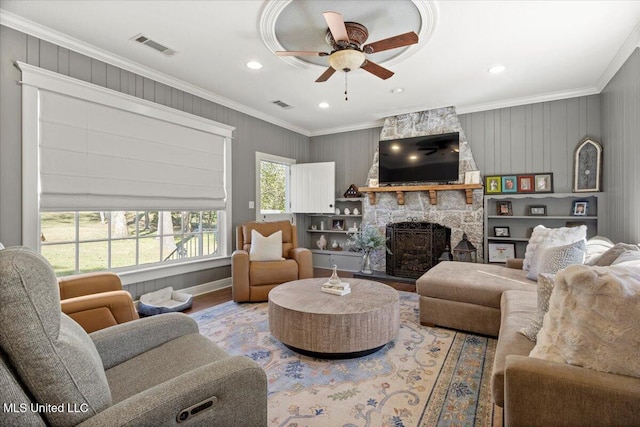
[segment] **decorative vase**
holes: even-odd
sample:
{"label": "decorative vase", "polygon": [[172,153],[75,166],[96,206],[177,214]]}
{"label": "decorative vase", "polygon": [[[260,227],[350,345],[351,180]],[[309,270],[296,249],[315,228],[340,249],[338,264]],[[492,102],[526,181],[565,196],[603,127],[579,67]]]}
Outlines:
{"label": "decorative vase", "polygon": [[334,240],[331,247],[333,248],[331,249],[338,249],[339,247],[339,245],[337,241],[338,240]]}
{"label": "decorative vase", "polygon": [[349,209],[350,208],[345,208],[344,211],[344,215],[350,215],[351,213]]}
{"label": "decorative vase", "polygon": [[363,256],[363,258],[362,267],[360,272],[363,274],[372,274],[373,272],[371,269],[371,267],[370,252],[365,252]]}
{"label": "decorative vase", "polygon": [[325,250],[327,246],[327,241],[324,235],[321,235],[319,239],[316,243],[319,249],[321,250]]}

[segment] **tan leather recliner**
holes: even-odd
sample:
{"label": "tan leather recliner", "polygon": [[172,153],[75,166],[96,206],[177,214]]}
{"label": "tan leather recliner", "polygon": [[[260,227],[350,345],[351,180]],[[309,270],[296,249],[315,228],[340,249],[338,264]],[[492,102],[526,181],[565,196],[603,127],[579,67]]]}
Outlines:
{"label": "tan leather recliner", "polygon": [[117,274],[109,272],[100,272],[75,275],[58,278],[62,311],[78,323],[88,333],[133,320],[139,318],[130,294],[122,289],[121,280]]}
{"label": "tan leather recliner", "polygon": [[[279,221],[275,222],[248,222],[236,228],[236,250],[232,255],[232,297],[235,302],[256,302],[267,301],[269,291],[278,285],[290,281],[313,277],[312,253],[308,248],[298,248],[296,227],[288,221]],[[251,244],[251,232],[254,229],[266,237],[282,229],[282,256],[285,260],[279,261],[260,261],[250,262],[249,255]]]}

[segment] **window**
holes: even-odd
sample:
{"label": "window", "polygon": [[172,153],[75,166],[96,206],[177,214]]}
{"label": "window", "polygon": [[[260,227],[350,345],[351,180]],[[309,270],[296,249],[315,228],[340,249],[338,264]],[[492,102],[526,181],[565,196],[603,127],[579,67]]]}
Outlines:
{"label": "window", "polygon": [[293,159],[256,152],[256,167],[257,193],[256,220],[265,220],[292,219],[290,200],[290,167],[297,162]]}
{"label": "window", "polygon": [[53,266],[57,276],[112,269],[130,269],[137,266],[143,266],[220,254],[218,223],[218,211],[194,212],[130,211],[97,212],[42,212],[40,216],[41,220],[41,252]]}
{"label": "window", "polygon": [[231,245],[231,136],[234,128],[183,112],[21,63],[17,63],[22,72],[23,138],[22,198],[23,202],[22,244],[39,250],[53,265],[58,275],[118,268],[124,284],[141,282],[229,264]]}

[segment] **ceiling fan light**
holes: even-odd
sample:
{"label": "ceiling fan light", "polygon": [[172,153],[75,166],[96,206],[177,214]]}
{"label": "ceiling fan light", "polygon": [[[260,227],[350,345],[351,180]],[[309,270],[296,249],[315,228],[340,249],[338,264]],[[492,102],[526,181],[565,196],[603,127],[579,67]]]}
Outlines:
{"label": "ceiling fan light", "polygon": [[336,70],[346,72],[358,69],[364,63],[365,59],[365,54],[357,50],[350,49],[346,49],[335,52],[329,56],[329,62],[330,66]]}

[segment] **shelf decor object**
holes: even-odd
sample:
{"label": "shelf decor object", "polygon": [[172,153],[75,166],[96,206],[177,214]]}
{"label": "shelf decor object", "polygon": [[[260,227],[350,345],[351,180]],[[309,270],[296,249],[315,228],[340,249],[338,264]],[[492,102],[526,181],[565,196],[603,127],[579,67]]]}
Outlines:
{"label": "shelf decor object", "polygon": [[470,262],[477,263],[477,249],[471,243],[467,238],[466,233],[463,233],[462,239],[456,246],[453,250],[453,256],[456,261],[463,262]]}
{"label": "shelf decor object", "polygon": [[510,231],[509,227],[505,226],[494,226],[494,236],[497,237],[510,237]]}
{"label": "shelf decor object", "polygon": [[577,200],[573,202],[572,211],[572,215],[575,216],[585,216],[587,215],[588,207],[588,201],[581,200]]}
{"label": "shelf decor object", "polygon": [[506,216],[511,216],[513,215],[512,206],[512,202],[510,201],[499,201],[496,203],[497,211],[497,215]]}
{"label": "shelf decor object", "polygon": [[602,156],[602,146],[597,142],[590,138],[586,138],[576,146],[574,160],[574,192],[600,192]]}
{"label": "shelf decor object", "polygon": [[351,184],[348,189],[347,189],[343,195],[343,197],[348,198],[357,198],[362,197],[362,195],[355,184]]}
{"label": "shelf decor object", "polygon": [[494,175],[485,177],[485,195],[509,194],[532,193],[553,193],[553,173],[547,172],[542,173],[515,174],[503,175]]}
{"label": "shelf decor object", "polygon": [[515,258],[515,243],[499,242],[493,242],[488,244],[489,253],[488,257],[490,263],[506,263],[507,259],[511,258]]}
{"label": "shelf decor object", "polygon": [[547,214],[547,206],[545,205],[530,205],[529,208],[528,212],[529,216],[546,216]]}

